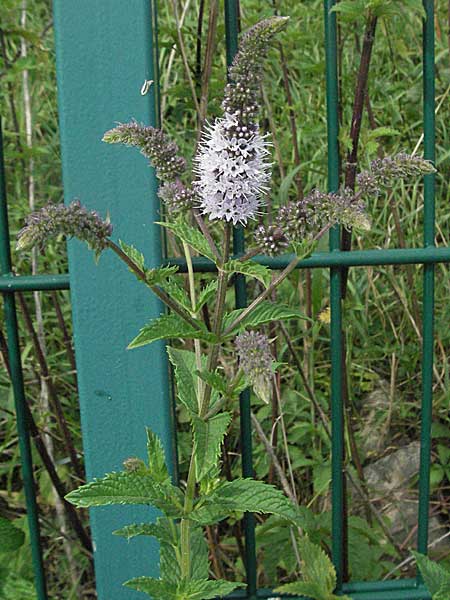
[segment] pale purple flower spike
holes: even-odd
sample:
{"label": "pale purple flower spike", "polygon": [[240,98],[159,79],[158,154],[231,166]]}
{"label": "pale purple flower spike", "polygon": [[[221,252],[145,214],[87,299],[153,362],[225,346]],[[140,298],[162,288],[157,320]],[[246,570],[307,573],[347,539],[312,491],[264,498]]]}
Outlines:
{"label": "pale purple flower spike", "polygon": [[268,148],[269,144],[256,127],[250,133],[245,126],[240,125],[236,117],[226,113],[223,118],[217,118],[213,125],[209,126],[204,134],[195,160],[198,177],[195,187],[200,200],[201,213],[208,215],[211,220],[219,219],[236,224],[240,223],[245,225],[249,219],[255,218],[262,203],[262,195],[268,191],[271,174]]}

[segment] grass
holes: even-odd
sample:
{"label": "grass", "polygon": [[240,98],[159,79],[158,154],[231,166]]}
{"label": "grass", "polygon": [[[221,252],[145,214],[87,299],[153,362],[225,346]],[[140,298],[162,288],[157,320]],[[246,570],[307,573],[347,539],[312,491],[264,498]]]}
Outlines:
{"label": "grass", "polygon": [[[360,447],[367,395],[387,381],[390,408],[376,416],[379,427],[389,424],[388,443],[379,456],[360,456],[363,465],[407,442],[418,439],[420,395],[420,315],[422,286],[421,267],[383,267],[351,268],[344,315],[350,404],[346,443],[350,455],[351,433]],[[276,3],[279,14],[290,14],[291,23],[269,55],[264,87],[262,128],[274,134],[274,181],[267,213],[303,191],[326,186],[326,128],[322,2],[315,0],[300,2],[281,0]],[[0,57],[0,100],[2,111],[12,240],[28,211],[27,179],[33,157],[37,205],[62,199],[50,1],[40,0],[30,3],[25,33],[29,56],[15,61],[24,32],[17,32],[21,4],[16,0],[6,0],[1,24],[7,61]],[[278,360],[284,363],[280,376],[281,404],[252,406],[267,436],[272,437],[279,462],[288,473],[291,462],[293,484],[302,504],[319,513],[329,506],[328,486],[330,444],[320,416],[311,403],[310,391],[326,416],[329,412],[329,326],[317,319],[329,302],[328,272],[317,269],[310,274],[310,310],[314,326],[289,325],[289,339],[307,379],[307,388],[280,328],[269,331],[274,336]],[[402,151],[422,153],[421,23],[417,15],[407,14],[378,23],[369,78],[370,121],[364,111],[359,157],[362,169],[376,156]],[[160,2],[159,17],[163,127],[176,139],[186,157],[192,155],[196,129],[195,108],[178,50],[172,51],[178,40],[170,2]],[[75,568],[64,549],[62,533],[46,471],[36,455],[46,555],[50,569],[51,597],[93,598],[90,560],[68,529]],[[419,247],[422,243],[422,184],[399,184],[370,206],[374,226],[369,234],[354,239],[353,248]],[[437,244],[448,245],[450,147],[448,85],[450,70],[446,6],[437,2],[436,150],[437,154]],[[450,289],[447,265],[436,266],[436,336],[434,394],[435,439],[433,445],[433,463],[439,467],[438,444],[448,444],[450,403],[448,353],[450,340],[448,300]],[[34,322],[45,330],[46,358],[57,394],[61,400],[77,448],[82,451],[74,373],[50,294],[41,294],[43,320]],[[24,498],[21,489],[11,388],[5,369],[0,374],[1,501],[8,515],[23,517]],[[351,527],[350,566],[354,577],[382,577],[400,558],[376,521],[371,528],[354,519]],[[51,434],[59,476],[69,488],[75,485],[60,430],[40,400],[43,388],[41,369],[22,318],[23,361],[29,399],[38,424]],[[341,149],[344,157],[348,148],[353,95],[364,23],[360,20],[355,23],[340,23],[340,65],[342,98]],[[290,556],[290,539],[280,524],[269,520],[259,530],[260,584],[286,579],[296,566],[290,561],[280,561],[269,551],[278,541]],[[236,540],[242,533],[238,522],[207,531],[211,549],[215,556],[215,569],[226,575],[242,574],[243,566]],[[197,36],[200,0],[190,1],[182,29],[190,69],[200,98],[202,81],[198,80],[207,42],[208,10],[204,14],[199,62]],[[221,93],[225,82],[224,24],[219,15],[209,88],[208,119],[219,114]],[[308,309],[307,274],[298,272],[278,291],[279,300]],[[33,149],[26,148],[22,77],[27,68],[32,92]],[[247,0],[241,3],[243,28],[273,13],[273,4]],[[254,439],[255,474],[277,483],[277,475],[258,437]],[[240,470],[237,414],[223,461],[234,477]],[[68,264],[58,248],[38,257],[39,272],[64,272]],[[445,475],[433,488],[433,500],[448,518],[450,482]],[[329,545],[329,517],[309,515],[314,536]],[[56,295],[66,326],[70,329],[70,297],[65,291]],[[26,547],[18,558],[24,579],[31,577]],[[180,415],[180,454],[182,475],[184,466],[183,448],[189,444]],[[30,273],[30,264],[14,253],[14,264],[18,274]],[[287,446],[280,431],[280,413],[287,429]],[[27,295],[27,308],[35,314],[35,300]],[[364,569],[366,562],[379,570]],[[356,478],[355,464],[348,465]]]}

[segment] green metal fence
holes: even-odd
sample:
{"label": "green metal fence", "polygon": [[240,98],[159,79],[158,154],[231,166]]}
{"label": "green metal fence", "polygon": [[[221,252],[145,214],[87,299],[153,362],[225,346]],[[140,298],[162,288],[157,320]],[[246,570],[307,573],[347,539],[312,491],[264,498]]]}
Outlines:
{"label": "green metal fence", "polygon": [[[58,78],[65,192],[68,199],[75,195],[93,199],[97,208],[110,208],[113,201],[116,215],[128,210],[130,194],[136,197],[133,210],[137,210],[136,223],[127,225],[127,239],[136,234],[155,264],[162,263],[160,239],[152,224],[157,212],[155,176],[141,164],[137,166],[120,153],[106,159],[98,144],[102,132],[127,113],[157,126],[158,120],[157,22],[155,4],[139,0],[133,3],[133,11],[116,3],[112,9],[109,0],[80,0],[75,7],[62,0],[54,0],[58,66]],[[170,417],[167,369],[162,345],[152,356],[137,353],[127,366],[130,381],[124,389],[122,380],[113,383],[114,392],[102,408],[91,407],[96,384],[106,385],[99,373],[103,366],[109,378],[111,359],[123,361],[123,354],[115,355],[112,342],[91,335],[91,330],[98,318],[118,318],[113,305],[125,297],[136,306],[144,302],[133,283],[126,283],[127,273],[117,273],[107,260],[94,272],[86,252],[76,243],[70,245],[70,275],[14,276],[11,263],[3,157],[0,144],[0,287],[4,300],[9,352],[37,595],[40,600],[47,598],[30,443],[30,436],[22,372],[15,300],[16,291],[71,289],[74,306],[74,324],[87,472],[89,478],[115,467],[130,451],[130,439],[138,438],[143,421],[162,433],[166,448],[173,448],[174,435]],[[419,578],[363,583],[345,581],[345,464],[344,460],[342,355],[343,349],[342,314],[342,268],[376,265],[423,264],[422,401],[417,551],[427,553],[432,405],[434,282],[434,264],[450,261],[450,248],[436,248],[434,242],[435,216],[435,176],[424,177],[424,221],[423,248],[341,252],[340,230],[331,231],[329,252],[317,253],[299,263],[298,268],[330,268],[331,325],[332,500],[332,557],[337,573],[337,594],[347,593],[355,600],[423,600],[431,598]],[[133,551],[113,544],[111,530],[125,519],[122,507],[113,515],[109,512],[92,520],[98,595],[101,600],[134,597],[134,593],[120,588],[120,582],[146,567],[146,561],[157,556],[155,548],[139,546]],[[339,186],[337,43],[336,16],[331,10],[336,0],[324,0],[327,97],[328,151],[328,188],[334,192]],[[425,158],[435,161],[434,22],[434,0],[424,0],[423,51],[423,125]],[[244,517],[247,583],[247,591],[233,594],[232,598],[270,598],[270,590],[257,589],[255,526],[253,514]],[[244,392],[240,404],[243,476],[253,475],[251,439],[250,397]],[[225,0],[227,61],[229,65],[238,47],[238,0]],[[123,91],[142,82],[143,77],[156,82],[149,97],[142,99]],[[155,379],[151,411],[147,391],[143,393],[140,378],[147,374],[150,360]],[[245,279],[241,275],[235,280],[236,306],[243,307],[247,302]],[[261,256],[254,259],[273,269],[284,269],[290,257],[270,258]],[[243,231],[237,227],[234,234],[234,251],[237,256],[245,251]],[[215,265],[200,257],[193,260],[196,272],[212,271]],[[136,326],[134,317],[128,319],[119,336],[125,343]],[[125,421],[126,435],[107,449],[111,433],[122,429]],[[152,193],[151,208],[136,208],[149,187]],[[107,414],[125,403],[125,413],[108,418]],[[184,270],[186,266],[181,259],[166,259]],[[89,363],[100,354],[104,355],[93,371]],[[121,280],[118,293],[111,289],[111,281]],[[157,314],[161,308],[156,302],[148,309]],[[114,320],[106,325],[114,339]],[[129,81],[133,69],[138,73],[136,81]],[[96,87],[94,78],[103,77],[103,84]],[[120,172],[121,177],[110,178],[116,168]],[[82,94],[84,103],[81,112],[77,112]],[[113,295],[105,304],[101,294]],[[133,402],[123,398],[123,394],[132,394]],[[125,58],[122,46],[133,56]],[[133,171],[133,187],[127,180]],[[114,404],[114,394],[119,396],[119,404]]]}

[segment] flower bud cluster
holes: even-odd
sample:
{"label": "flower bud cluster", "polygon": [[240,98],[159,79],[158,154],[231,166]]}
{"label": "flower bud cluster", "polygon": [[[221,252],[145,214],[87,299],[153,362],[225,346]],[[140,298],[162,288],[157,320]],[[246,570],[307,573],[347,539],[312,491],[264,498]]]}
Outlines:
{"label": "flower bud cluster", "polygon": [[316,189],[300,200],[289,202],[280,208],[274,225],[267,227],[260,225],[255,232],[256,242],[266,254],[271,255],[279,254],[290,244],[301,243],[310,241],[328,226],[339,224],[349,227],[356,227],[368,230],[370,224],[364,204],[354,196],[350,190],[343,190],[338,193],[325,194]]}
{"label": "flower bud cluster", "polygon": [[178,178],[174,181],[163,183],[158,190],[158,195],[170,212],[174,213],[179,212],[183,212],[192,208],[194,205],[196,199],[196,195],[193,189],[184,185]]}
{"label": "flower bud cluster", "polygon": [[126,145],[138,147],[143,155],[148,158],[155,169],[158,177],[162,182],[167,181],[174,181],[183,174],[186,168],[186,160],[182,157],[178,156],[178,147],[162,130],[149,126],[145,126],[134,121],[124,124],[120,124],[104,134],[103,141],[110,143],[122,143]]}
{"label": "flower bud cluster", "polygon": [[112,226],[108,220],[103,220],[96,211],[89,211],[77,201],[73,201],[68,207],[62,204],[51,204],[33,213],[27,217],[25,227],[18,232],[17,249],[26,249],[36,246],[42,248],[48,240],[62,234],[68,237],[75,237],[86,242],[98,255],[106,248],[112,232]]}
{"label": "flower bud cluster", "polygon": [[287,248],[289,244],[281,228],[274,225],[267,226],[263,225],[259,225],[254,232],[254,238],[256,246],[261,249],[262,253],[269,256],[273,256],[282,253]]}
{"label": "flower bud cluster", "polygon": [[269,338],[264,334],[253,331],[247,331],[238,335],[235,340],[235,347],[237,351],[240,366],[251,384],[254,388],[256,394],[265,401],[268,402],[270,398],[271,388],[273,358],[270,349]]}
{"label": "flower bud cluster", "polygon": [[406,179],[436,172],[431,162],[422,158],[423,157],[409,155],[405,153],[399,153],[393,156],[388,156],[382,159],[377,159],[371,162],[369,170],[361,172],[357,177],[357,183],[362,194],[367,195],[376,196],[380,194],[382,189],[394,184],[396,179]]}
{"label": "flower bud cluster", "polygon": [[289,18],[276,16],[264,20],[258,23],[250,29],[241,37],[239,49],[229,70],[229,83],[226,87],[222,106],[224,111],[231,114],[237,118],[240,124],[249,127],[254,121],[258,111],[258,102],[259,88],[262,76],[263,61],[266,55],[271,40],[286,24]]}

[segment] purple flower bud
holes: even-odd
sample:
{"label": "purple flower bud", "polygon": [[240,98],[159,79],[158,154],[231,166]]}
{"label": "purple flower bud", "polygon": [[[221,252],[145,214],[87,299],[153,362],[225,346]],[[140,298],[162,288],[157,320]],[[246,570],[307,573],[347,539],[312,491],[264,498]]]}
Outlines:
{"label": "purple flower bud", "polygon": [[17,249],[26,249],[36,246],[42,248],[51,239],[61,234],[67,237],[75,237],[86,242],[98,255],[106,248],[112,232],[112,226],[108,220],[104,220],[94,211],[89,211],[77,201],[73,201],[68,207],[62,204],[51,204],[33,213],[27,217],[25,227],[18,232]]}
{"label": "purple flower bud", "polygon": [[271,392],[272,372],[273,357],[270,351],[269,340],[267,336],[261,333],[253,331],[247,331],[238,335],[235,340],[235,345],[238,355],[240,366],[247,377],[258,397],[267,403],[270,401]]}
{"label": "purple flower bud", "polygon": [[140,148],[142,154],[149,159],[151,164],[156,170],[156,174],[161,181],[172,181],[179,177],[186,169],[186,160],[182,157],[178,156],[179,149],[175,142],[171,141],[169,137],[160,130],[150,126],[141,125],[134,121],[126,124],[120,124],[115,128],[108,131],[104,134],[103,141],[110,143],[122,143],[129,146],[134,146]]}
{"label": "purple flower bud", "polygon": [[259,225],[254,232],[254,239],[257,247],[261,248],[262,253],[269,256],[274,256],[281,253],[288,247],[289,243],[286,237],[280,227],[271,225],[266,227],[265,225]]}
{"label": "purple flower bud", "polygon": [[364,195],[378,196],[381,193],[382,189],[392,185],[399,179],[406,179],[432,173],[436,171],[431,162],[422,158],[423,157],[409,155],[405,153],[400,153],[393,156],[388,156],[382,159],[377,159],[371,162],[369,170],[361,172],[357,177],[357,181],[360,191]]}
{"label": "purple flower bud", "polygon": [[171,213],[183,212],[192,208],[196,198],[195,192],[190,188],[186,186],[178,179],[176,181],[163,183],[158,190],[158,196]]}
{"label": "purple flower bud", "polygon": [[248,125],[254,121],[259,107],[258,102],[259,91],[263,68],[263,63],[272,38],[285,27],[289,17],[274,16],[261,21],[244,33],[240,40],[239,49],[229,70],[229,77],[230,83],[226,86],[224,99],[222,105],[224,112],[229,113],[236,117],[243,126]]}

